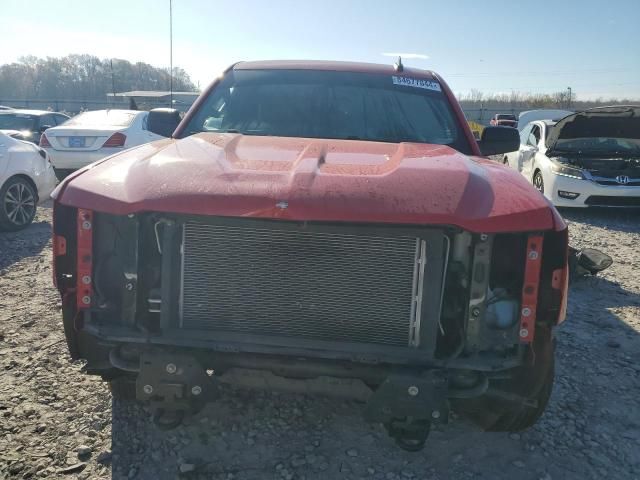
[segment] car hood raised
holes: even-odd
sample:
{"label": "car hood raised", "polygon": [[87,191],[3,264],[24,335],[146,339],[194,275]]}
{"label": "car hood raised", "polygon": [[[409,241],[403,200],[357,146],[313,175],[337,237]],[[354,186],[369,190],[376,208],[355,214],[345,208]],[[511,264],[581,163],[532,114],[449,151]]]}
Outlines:
{"label": "car hood raised", "polygon": [[23,141],[24,137],[23,131],[18,130],[0,129],[0,132],[5,134],[6,135]]}
{"label": "car hood raised", "polygon": [[612,106],[610,107],[598,107],[564,117],[549,129],[546,142],[550,150],[554,150],[558,140],[564,140],[580,138],[617,138],[640,139],[640,106]]}
{"label": "car hood raised", "polygon": [[554,208],[516,172],[489,160],[466,156],[446,146],[409,143],[398,144],[358,141],[246,136],[235,134],[203,133],[179,140],[163,140],[132,149],[86,167],[68,178],[52,195],[62,204],[117,214],[126,214],[147,211],[183,213],[220,216],[271,218],[284,220],[383,223],[412,225],[447,224],[478,232],[525,231],[560,228]]}

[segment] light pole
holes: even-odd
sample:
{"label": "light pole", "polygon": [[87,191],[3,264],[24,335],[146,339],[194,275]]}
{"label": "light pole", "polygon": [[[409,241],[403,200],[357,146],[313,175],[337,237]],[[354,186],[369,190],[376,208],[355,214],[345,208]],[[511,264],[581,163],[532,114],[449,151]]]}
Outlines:
{"label": "light pole", "polygon": [[116,98],[115,93],[115,84],[113,66],[113,59],[110,59],[110,71],[111,75],[112,91],[113,96],[112,99],[112,104],[114,103]]}
{"label": "light pole", "polygon": [[567,106],[569,110],[571,107],[572,94],[572,90],[571,87],[567,87],[568,93],[568,97]]}
{"label": "light pole", "polygon": [[170,30],[170,69],[170,107],[173,108],[173,72],[172,49],[172,0],[169,0],[169,12],[170,26],[169,24]]}

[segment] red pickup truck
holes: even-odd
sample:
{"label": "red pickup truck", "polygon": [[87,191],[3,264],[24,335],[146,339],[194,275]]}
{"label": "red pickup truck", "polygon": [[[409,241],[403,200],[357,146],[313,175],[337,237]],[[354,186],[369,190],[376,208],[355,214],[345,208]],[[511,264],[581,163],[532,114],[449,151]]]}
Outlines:
{"label": "red pickup truck", "polygon": [[272,61],[234,64],[202,94],[169,139],[133,148],[72,173],[54,192],[54,278],[63,300],[63,323],[72,358],[86,360],[86,371],[112,382],[114,395],[132,384],[137,398],[156,410],[156,421],[167,427],[216,396],[222,383],[352,397],[365,401],[364,418],[384,425],[402,448],[421,449],[432,423],[446,423],[451,409],[464,413],[488,430],[515,431],[533,424],[547,404],[554,378],[554,327],[564,319],[567,287],[567,227],[554,208],[519,174],[484,157],[518,149],[518,131],[503,127],[485,127],[480,142],[475,140],[452,93],[441,77],[430,71],[358,63]]}

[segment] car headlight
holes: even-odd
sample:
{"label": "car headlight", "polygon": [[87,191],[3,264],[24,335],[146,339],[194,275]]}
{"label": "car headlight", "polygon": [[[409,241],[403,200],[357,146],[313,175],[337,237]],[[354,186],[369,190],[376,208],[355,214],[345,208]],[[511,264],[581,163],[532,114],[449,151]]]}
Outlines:
{"label": "car headlight", "polygon": [[551,162],[550,170],[555,174],[578,179],[586,179],[582,171],[582,170],[562,164],[554,162]]}

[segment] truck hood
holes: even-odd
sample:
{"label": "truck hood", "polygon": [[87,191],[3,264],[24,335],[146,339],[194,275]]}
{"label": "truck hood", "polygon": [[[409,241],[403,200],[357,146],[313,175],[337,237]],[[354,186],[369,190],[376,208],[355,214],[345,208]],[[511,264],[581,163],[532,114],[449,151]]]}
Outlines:
{"label": "truck hood", "polygon": [[580,138],[595,138],[599,137],[610,138],[640,139],[640,106],[626,106],[599,107],[591,109],[564,117],[549,129],[546,143],[550,151],[554,151],[558,140],[564,140]]}
{"label": "truck hood", "polygon": [[554,208],[515,171],[483,158],[468,157],[446,146],[408,143],[394,144],[377,142],[249,136],[227,133],[203,133],[186,138],[163,140],[132,149],[88,166],[67,178],[52,195],[61,204],[117,214],[125,214],[149,211],[221,216],[266,218],[301,221],[357,222],[420,225],[432,224],[451,225],[477,232],[524,231],[563,228]]}

